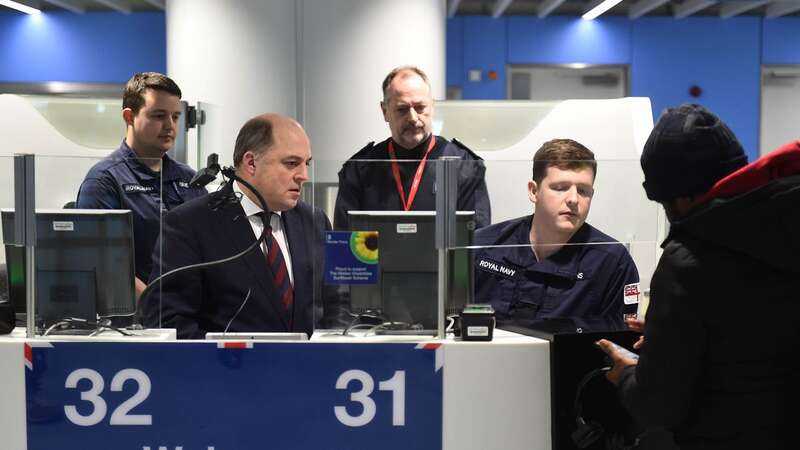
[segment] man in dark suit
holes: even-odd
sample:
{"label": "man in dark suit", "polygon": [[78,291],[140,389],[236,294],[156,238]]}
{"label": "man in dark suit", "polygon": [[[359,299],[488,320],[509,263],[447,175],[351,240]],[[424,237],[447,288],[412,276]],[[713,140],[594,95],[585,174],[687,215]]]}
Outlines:
{"label": "man in dark suit", "polygon": [[[334,298],[323,294],[321,284],[324,232],[332,227],[324,213],[299,200],[302,186],[308,178],[308,168],[311,158],[309,139],[301,126],[294,119],[274,114],[265,114],[249,120],[238,133],[233,157],[237,175],[250,184],[262,195],[272,213],[267,221],[256,194],[238,182],[227,183],[220,190],[184,204],[165,215],[161,240],[154,250],[152,279],[175,268],[231,257],[252,245],[267,223],[267,241],[236,260],[197,270],[189,270],[167,279],[142,301],[144,324],[150,327],[176,328],[178,338],[203,338],[208,331],[311,332],[322,315],[322,301],[315,302],[314,297]],[[326,314],[331,315],[332,303],[327,303]]]}

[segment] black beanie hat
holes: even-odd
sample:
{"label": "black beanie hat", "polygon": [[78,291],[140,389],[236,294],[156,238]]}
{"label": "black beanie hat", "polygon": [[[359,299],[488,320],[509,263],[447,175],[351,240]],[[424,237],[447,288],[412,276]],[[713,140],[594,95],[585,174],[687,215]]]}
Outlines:
{"label": "black beanie hat", "polygon": [[649,199],[660,202],[682,197],[699,195],[705,193],[719,180],[741,167],[747,164],[747,158],[740,144],[731,130],[714,114],[697,104],[684,104],[676,108],[670,108],[663,113],[652,131],[644,147],[641,158],[641,164],[645,177],[643,185]]}

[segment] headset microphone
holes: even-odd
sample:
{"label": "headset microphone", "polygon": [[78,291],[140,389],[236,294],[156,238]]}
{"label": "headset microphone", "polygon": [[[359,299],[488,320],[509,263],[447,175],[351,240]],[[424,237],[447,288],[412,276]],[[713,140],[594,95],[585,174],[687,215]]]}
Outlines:
{"label": "headset microphone", "polygon": [[[149,282],[141,294],[137,303],[136,317],[139,316],[139,306],[142,302],[159,283],[179,273],[192,270],[197,270],[232,261],[241,257],[260,246],[265,240],[269,229],[265,226],[260,236],[248,247],[237,254],[224,258],[213,261],[203,262],[173,269]],[[238,176],[235,169],[231,167],[225,167],[220,169],[217,163],[217,155],[213,154],[208,157],[209,167],[200,171],[209,176],[213,172],[214,174],[208,182],[214,179],[217,173],[221,171],[224,178],[228,178],[227,182],[232,184],[234,180],[243,185],[255,194],[266,216],[269,216],[270,210],[265,200],[259,191],[249,183]],[[239,197],[227,198],[229,196],[222,196],[225,200],[221,203],[232,203],[240,201]],[[243,302],[239,309],[243,308],[249,296]],[[238,310],[235,316],[239,314]]]}
{"label": "headset microphone", "polygon": [[189,184],[190,187],[204,187],[215,179],[221,169],[218,163],[218,155],[215,153],[211,153],[207,159],[207,167],[200,169],[192,179]]}

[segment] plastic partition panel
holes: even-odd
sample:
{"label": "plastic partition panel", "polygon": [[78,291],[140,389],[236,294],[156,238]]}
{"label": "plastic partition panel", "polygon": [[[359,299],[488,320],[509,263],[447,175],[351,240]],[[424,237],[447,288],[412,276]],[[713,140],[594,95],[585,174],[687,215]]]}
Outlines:
{"label": "plastic partition panel", "polygon": [[[13,188],[15,179],[14,174],[14,160],[13,156],[0,156],[0,180],[4,180],[1,182],[8,185],[8,189],[0,189],[0,208],[13,210],[15,206],[15,193]],[[2,265],[3,272],[0,276],[0,296],[4,299],[8,299],[8,287],[7,268],[6,266],[7,262],[5,252],[0,252],[0,265]],[[4,235],[1,228],[0,230],[0,242],[7,242]]]}
{"label": "plastic partition panel", "polygon": [[[22,266],[16,267],[13,270],[9,271],[8,260],[5,251],[0,251],[0,301],[9,301],[11,289],[16,289],[24,298],[25,292],[25,287],[19,277],[15,277],[9,276],[9,272],[13,275],[14,271],[22,271]],[[14,186],[14,158],[10,156],[0,156],[0,179],[4,180],[12,186]],[[0,190],[0,208],[14,211],[14,192],[12,188],[7,190]],[[5,243],[6,237],[0,226],[0,242]],[[15,312],[25,307],[15,308]]]}
{"label": "plastic partition panel", "polygon": [[[341,171],[341,182],[338,187],[338,208],[332,211],[333,231],[326,232],[323,244],[324,258],[319,263],[322,281],[321,289],[335,292],[343,307],[335,314],[336,320],[325,319],[326,325],[339,329],[355,328],[373,333],[403,332],[425,334],[435,332],[437,323],[438,257],[435,245],[436,225],[435,160],[423,162],[418,159],[399,159],[396,166],[408,204],[408,197],[417,169],[421,169],[421,179],[409,211],[405,212],[393,173],[393,162],[385,159],[360,159],[346,161],[313,161],[314,171]],[[475,228],[474,211],[459,211],[456,222],[456,242],[467,245]],[[457,288],[462,305],[470,293],[468,263],[458,264],[465,276],[445,275],[451,283],[461,283]],[[454,298],[446,306],[450,313],[460,310],[459,302]],[[317,303],[317,310],[321,315],[327,312],[323,304]],[[373,153],[366,152],[364,156],[371,157]]]}
{"label": "plastic partition panel", "polygon": [[[530,102],[514,101],[480,102],[459,101],[438,103],[436,123],[441,125],[440,131],[449,139],[456,138],[487,161],[531,161],[536,150],[546,141],[557,138],[568,138],[578,141],[593,151],[597,160],[637,160],[653,125],[649,100],[645,98],[626,98],[609,100],[569,100],[561,102]],[[494,203],[492,207],[492,222],[504,220],[515,216],[521,205],[504,201]],[[509,178],[488,173],[487,179],[490,195],[494,196],[513,191]]]}
{"label": "plastic partition panel", "polygon": [[[221,106],[206,102],[198,102],[196,111],[198,118],[198,123],[196,127],[196,147],[195,149],[196,159],[188,158],[189,161],[194,161],[198,169],[206,167],[208,156],[213,153],[217,153],[219,157],[219,161],[221,165],[226,166],[232,165],[234,142],[223,142],[219,128],[217,123],[220,119],[220,114],[222,110]],[[193,154],[190,146],[189,155]]]}
{"label": "plastic partition panel", "polygon": [[[105,105],[106,111],[104,118],[113,107],[104,103],[70,103],[62,98],[57,105],[45,100],[6,94],[1,94],[0,99],[0,116],[8,119],[0,121],[0,134],[4,141],[0,157],[10,156],[16,153],[30,153],[41,156],[59,157],[60,164],[49,164],[37,171],[37,175],[44,177],[39,181],[47,183],[37,193],[37,206],[47,208],[57,208],[76,198],[78,186],[92,163],[106,156],[122,142],[125,130],[123,121],[117,114],[118,122],[90,119],[92,115],[89,110]],[[90,129],[99,134],[105,134],[108,127],[113,127],[116,138],[98,143],[99,137],[91,137]],[[0,183],[0,192],[13,192],[11,178],[1,178]],[[82,114],[86,114],[86,121],[76,121]],[[80,139],[72,132],[88,134]],[[40,111],[50,111],[43,115]],[[100,149],[93,145],[102,145]]]}
{"label": "plastic partition panel", "polygon": [[[111,325],[123,327],[132,324],[136,304],[134,276],[145,281],[149,273],[150,259],[159,231],[159,219],[162,209],[160,171],[156,174],[146,167],[160,164],[161,160],[127,159],[51,156],[39,155],[36,159],[37,244],[35,250],[35,267],[37,314],[38,326],[45,329],[68,317],[76,317],[88,320],[90,329],[102,317]],[[75,324],[64,324],[68,329]]]}

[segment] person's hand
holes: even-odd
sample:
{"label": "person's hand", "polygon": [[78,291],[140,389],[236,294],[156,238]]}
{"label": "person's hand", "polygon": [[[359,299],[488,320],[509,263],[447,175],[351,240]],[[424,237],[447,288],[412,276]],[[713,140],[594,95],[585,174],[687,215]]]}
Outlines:
{"label": "person's hand", "polygon": [[612,342],[604,339],[601,339],[595,343],[599,348],[611,358],[613,365],[610,371],[606,373],[606,377],[613,385],[618,385],[621,379],[623,369],[629,366],[639,364],[636,355]]}
{"label": "person's hand", "polygon": [[[644,319],[634,319],[630,318],[625,320],[626,323],[631,330],[640,333],[644,332]],[[644,344],[644,337],[643,335],[633,344],[633,348],[639,350]]]}
{"label": "person's hand", "polygon": [[644,319],[634,318],[626,318],[625,321],[629,328],[633,331],[640,333],[644,332]]}
{"label": "person's hand", "polygon": [[135,277],[135,296],[137,301],[138,301],[142,293],[145,289],[147,285],[144,281],[141,280],[137,277]]}

